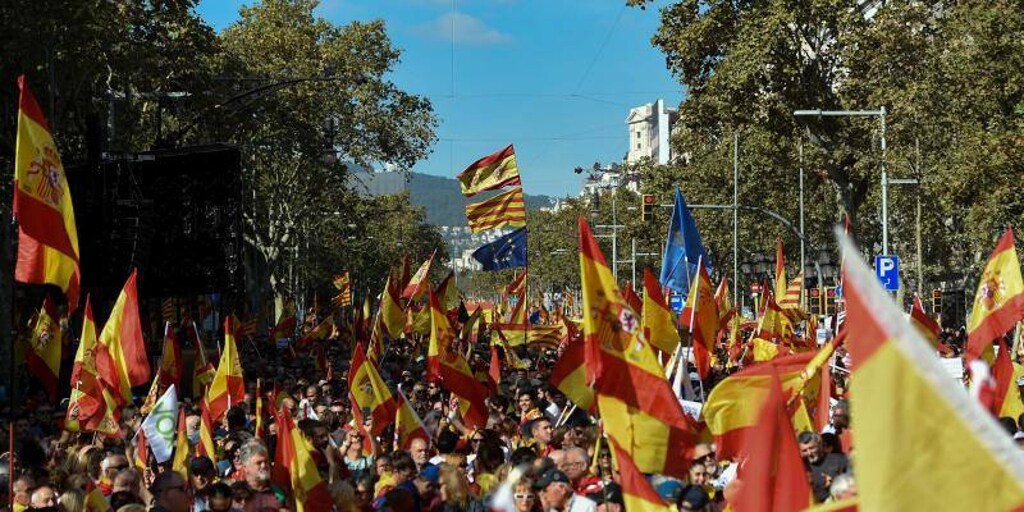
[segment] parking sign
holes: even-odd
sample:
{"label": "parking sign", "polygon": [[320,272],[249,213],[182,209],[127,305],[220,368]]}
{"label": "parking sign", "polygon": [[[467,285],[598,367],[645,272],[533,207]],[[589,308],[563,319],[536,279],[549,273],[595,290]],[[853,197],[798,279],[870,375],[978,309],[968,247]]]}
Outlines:
{"label": "parking sign", "polygon": [[880,282],[887,291],[897,291],[900,285],[899,272],[899,258],[896,256],[879,255],[875,257],[875,272]]}

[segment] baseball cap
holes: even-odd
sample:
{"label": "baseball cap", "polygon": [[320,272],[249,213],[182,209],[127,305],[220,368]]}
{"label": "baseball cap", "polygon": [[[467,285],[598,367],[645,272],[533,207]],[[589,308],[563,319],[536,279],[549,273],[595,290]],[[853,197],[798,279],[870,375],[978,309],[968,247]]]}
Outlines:
{"label": "baseball cap", "polygon": [[683,496],[685,489],[683,483],[677,480],[671,479],[666,479],[657,485],[655,489],[660,497],[667,502],[672,503],[677,503],[680,497]]}
{"label": "baseball cap", "polygon": [[548,469],[534,484],[534,488],[539,490],[547,487],[553,483],[563,483],[569,485],[571,485],[570,481],[566,474],[559,470],[555,469]]}
{"label": "baseball cap", "polygon": [[439,482],[440,470],[440,466],[433,464],[426,464],[419,474],[419,477],[432,483],[436,484]]}

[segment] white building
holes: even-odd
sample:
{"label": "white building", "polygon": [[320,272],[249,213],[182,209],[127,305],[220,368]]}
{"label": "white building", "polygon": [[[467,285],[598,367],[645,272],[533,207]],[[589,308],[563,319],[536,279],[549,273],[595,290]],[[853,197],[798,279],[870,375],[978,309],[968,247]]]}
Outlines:
{"label": "white building", "polygon": [[678,110],[666,107],[664,100],[658,99],[654,103],[650,103],[631,109],[626,121],[629,135],[629,148],[626,158],[626,164],[636,164],[646,157],[656,164],[663,165],[668,164],[672,159],[672,153],[669,141],[672,126],[678,117]]}

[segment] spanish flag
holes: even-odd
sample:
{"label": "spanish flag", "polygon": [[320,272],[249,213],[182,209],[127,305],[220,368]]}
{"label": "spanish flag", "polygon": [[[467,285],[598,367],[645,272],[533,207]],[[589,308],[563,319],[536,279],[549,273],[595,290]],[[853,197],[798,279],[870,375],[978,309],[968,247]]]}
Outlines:
{"label": "spanish flag", "polygon": [[429,442],[430,438],[421,420],[400,389],[398,389],[398,409],[394,419],[395,423],[395,433],[400,449],[405,450],[409,450],[414,439],[419,438]]}
{"label": "spanish flag", "polygon": [[194,363],[193,386],[193,396],[198,397],[203,396],[207,387],[211,384],[216,373],[216,369],[209,360],[205,352],[204,346],[194,322],[192,328],[194,338],[193,341],[196,351],[196,359]]}
{"label": "spanish flag", "polygon": [[649,269],[645,267],[644,274],[643,306],[641,315],[644,334],[652,346],[666,354],[674,354],[681,340],[670,310],[667,305],[657,278]]}
{"label": "spanish flag", "polygon": [[182,357],[180,343],[176,334],[170,323],[165,323],[165,333],[161,359],[161,363],[158,373],[159,387],[163,391],[173,384],[180,387],[180,383],[184,364]]}
{"label": "spanish flag", "polygon": [[720,323],[724,326],[728,324],[734,314],[736,313],[734,308],[733,308],[728,281],[724,276],[715,292],[715,300],[719,310]]}
{"label": "spanish flag", "polygon": [[482,158],[473,163],[463,171],[457,175],[461,190],[464,196],[471,197],[481,192],[498,189],[514,185],[521,185],[521,182],[513,145],[509,145],[504,149]]}
{"label": "spanish flag", "polygon": [[526,225],[526,214],[524,198],[522,188],[516,187],[479,202],[468,204],[465,208],[469,226],[474,233],[502,227],[518,228]]}
{"label": "spanish flag", "polygon": [[61,288],[67,297],[69,313],[77,309],[80,283],[79,248],[72,199],[64,169],[47,121],[23,75],[17,79],[20,92],[15,158],[13,212],[18,222],[19,236],[15,280],[22,283],[52,284]]}
{"label": "spanish flag", "polygon": [[744,369],[728,377],[713,388],[709,394],[702,411],[708,429],[715,439],[719,456],[722,460],[736,458],[743,455],[744,443],[748,431],[757,425],[758,416],[768,399],[772,374],[777,374],[782,383],[783,391],[787,396],[805,384],[801,374],[816,354],[808,352],[774,359],[770,362],[755,365]]}
{"label": "spanish flag", "polygon": [[[578,330],[569,328],[565,349],[553,367],[548,382],[555,387],[580,408],[587,411],[591,411],[594,404],[594,390],[588,385],[587,378],[584,341]],[[572,322],[566,319],[567,324]]]}
{"label": "spanish flag", "polygon": [[1016,251],[1013,231],[1008,227],[991,255],[982,275],[968,322],[968,338],[966,354],[970,358],[980,358],[985,351],[990,348],[991,342],[1011,329],[1024,315],[1024,283]]}
{"label": "spanish flag", "polygon": [[189,475],[190,444],[187,435],[186,417],[184,408],[180,408],[178,412],[178,417],[176,439],[172,462],[172,470],[178,473],[188,482]]}
{"label": "spanish flag", "polygon": [[614,459],[618,467],[623,500],[626,510],[630,512],[673,512],[677,510],[675,506],[666,504],[652,486],[633,460],[628,451],[622,448],[615,438],[611,436],[610,441],[614,451]]}
{"label": "spanish flag", "polygon": [[104,385],[97,368],[96,356],[98,349],[96,329],[89,299],[87,295],[83,317],[82,333],[76,354],[70,382],[71,392],[64,428],[70,432],[96,432],[112,438],[119,433],[119,425],[114,413],[117,406],[117,400],[108,388]]}
{"label": "spanish flag", "polygon": [[433,252],[428,259],[421,265],[406,285],[401,294],[401,299],[418,300],[422,295],[428,291],[430,287],[428,279],[429,271],[435,255]]}
{"label": "spanish flag", "polygon": [[295,425],[287,408],[277,412],[276,421],[278,436],[274,464],[272,472],[273,482],[295,497],[295,512],[332,512],[333,502],[327,488],[318,471],[316,463],[311,455],[314,449]]}
{"label": "spanish flag", "polygon": [[231,325],[230,318],[225,318],[224,348],[214,377],[212,382],[207,390],[205,399],[208,404],[210,417],[215,422],[220,420],[228,409],[233,405],[243,401],[245,391],[243,373]]}
{"label": "spanish flag", "polygon": [[285,314],[277,324],[271,331],[270,336],[272,341],[276,342],[283,339],[291,338],[295,335],[295,331],[297,323],[296,318],[293,314]]}
{"label": "spanish flag", "polygon": [[998,417],[1008,417],[1018,419],[1024,412],[1024,406],[1017,382],[1018,378],[1024,377],[1024,368],[1012,362],[1010,350],[1002,339],[998,341],[999,351],[992,369],[992,375],[995,382],[994,413]]}
{"label": "spanish flag", "polygon": [[390,338],[396,339],[403,333],[406,322],[406,316],[399,302],[400,293],[396,282],[389,276],[381,297],[380,315]]}
{"label": "spanish flag", "polygon": [[210,414],[209,405],[204,401],[200,401],[200,410],[199,441],[196,447],[197,455],[207,456],[212,460],[216,460],[216,452],[212,434],[214,430],[215,424]]}
{"label": "spanish flag", "polygon": [[112,389],[122,405],[132,403],[132,388],[145,384],[149,381],[151,373],[142,332],[138,308],[136,285],[137,271],[133,270],[122,290],[99,337],[100,349],[97,356],[97,367],[106,385]]}
{"label": "spanish flag", "polygon": [[698,260],[698,277],[692,280],[691,288],[687,296],[687,302],[680,316],[680,323],[689,328],[698,373],[701,379],[707,379],[710,369],[710,365],[718,333],[721,327],[718,312],[718,306],[714,299],[711,281],[701,256]]}
{"label": "spanish flag", "polygon": [[[395,400],[372,361],[367,359],[361,342],[357,342],[353,354],[348,377],[350,398],[356,415],[361,416],[361,410],[368,409],[373,420],[372,436],[379,436],[394,418],[398,408]],[[367,418],[359,418],[361,423]]]}
{"label": "spanish flag", "polygon": [[454,332],[435,295],[430,292],[429,297],[431,321],[431,335],[428,350],[427,378],[433,381],[441,380],[449,391],[459,397],[460,409],[464,422],[471,428],[482,428],[486,425],[488,414],[485,403],[488,393],[486,386],[477,381],[467,362],[456,346]]}
{"label": "spanish flag", "polygon": [[325,318],[311,330],[304,335],[296,343],[296,348],[302,350],[308,350],[317,342],[321,342],[329,337],[334,328],[333,317],[329,316]]}
{"label": "spanish flag", "polygon": [[931,343],[933,347],[938,348],[941,329],[937,322],[929,315],[925,312],[921,302],[920,297],[915,294],[910,316],[911,323],[915,326],[925,339]]}
{"label": "spanish flag", "polygon": [[36,322],[30,340],[30,349],[26,353],[26,362],[28,370],[34,376],[47,392],[51,401],[56,400],[58,379],[60,372],[63,336],[56,306],[48,294],[37,316]]}
{"label": "spanish flag", "polygon": [[792,324],[789,319],[776,302],[772,293],[769,292],[765,294],[765,305],[758,326],[756,337],[777,343],[783,343],[790,342],[794,336],[794,332]]}
{"label": "spanish flag", "polygon": [[643,472],[684,476],[689,463],[689,453],[697,442],[698,428],[695,422],[684,414],[680,404],[664,374],[653,348],[643,335],[640,320],[627,305],[586,221],[579,218],[580,265],[584,303],[584,333],[588,378],[593,380],[598,406],[606,431],[618,440]]}
{"label": "spanish flag", "polygon": [[770,370],[767,397],[758,414],[759,420],[753,428],[747,430],[745,444],[748,448],[746,461],[739,466],[738,478],[741,484],[735,498],[731,503],[736,512],[755,511],[792,511],[803,510],[812,504],[812,496],[807,474],[795,436],[794,427],[790,420],[778,375]]}
{"label": "spanish flag", "polygon": [[441,282],[436,286],[435,291],[441,306],[444,311],[449,311],[458,306],[459,296],[459,292],[454,279],[454,271],[450,271]]}
{"label": "spanish flag", "polygon": [[774,293],[776,297],[782,298],[786,295],[787,279],[785,267],[785,260],[782,241],[781,238],[777,238],[777,251],[776,258],[775,281]]}
{"label": "spanish flag", "polygon": [[[847,345],[853,362],[850,380],[850,399],[853,439],[856,449],[858,499],[861,510],[1015,510],[1024,505],[1024,455],[993,417],[952,379],[937,358],[933,347],[907,322],[902,312],[893,304],[848,237],[839,236],[845,259],[844,296],[847,302],[847,322],[858,329]],[[986,314],[974,327],[998,335],[1000,327],[986,326]],[[1017,267],[1015,255],[998,263],[1001,256],[997,253],[997,264],[989,267]],[[996,273],[986,271],[988,282],[1000,282]],[[1000,314],[1001,308],[990,308],[991,314]],[[986,345],[991,338],[982,335],[981,342]]]}
{"label": "spanish flag", "polygon": [[[621,290],[624,298],[631,309],[637,314],[642,316],[643,314],[644,302],[636,293],[631,282],[627,280]],[[646,289],[646,282],[645,287]]]}

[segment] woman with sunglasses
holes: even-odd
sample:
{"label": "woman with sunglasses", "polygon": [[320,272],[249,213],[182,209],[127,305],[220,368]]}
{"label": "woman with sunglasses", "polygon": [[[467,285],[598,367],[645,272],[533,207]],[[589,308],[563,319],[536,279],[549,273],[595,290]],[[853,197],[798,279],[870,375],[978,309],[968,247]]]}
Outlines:
{"label": "woman with sunglasses", "polygon": [[537,496],[532,487],[532,482],[528,479],[522,479],[516,486],[514,492],[514,500],[516,512],[538,512],[541,510]]}

